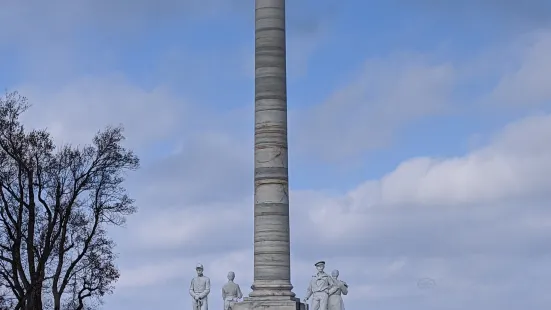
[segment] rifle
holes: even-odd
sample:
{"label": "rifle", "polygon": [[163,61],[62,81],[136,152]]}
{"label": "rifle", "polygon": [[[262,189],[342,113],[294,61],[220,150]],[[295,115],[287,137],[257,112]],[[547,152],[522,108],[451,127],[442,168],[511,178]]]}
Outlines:
{"label": "rifle", "polygon": [[198,299],[196,303],[196,309],[194,310],[201,310],[202,304],[203,304],[203,300],[202,299]]}

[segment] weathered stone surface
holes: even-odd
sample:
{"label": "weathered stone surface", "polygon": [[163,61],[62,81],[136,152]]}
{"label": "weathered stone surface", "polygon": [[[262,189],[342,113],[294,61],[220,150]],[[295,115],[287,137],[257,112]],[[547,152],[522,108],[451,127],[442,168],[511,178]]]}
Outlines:
{"label": "weathered stone surface", "polygon": [[300,302],[292,291],[290,264],[289,202],[288,169],[287,110],[285,9],[285,0],[255,0],[255,112],[254,179],[254,281],[250,295],[241,302],[232,304],[232,310],[306,310],[306,305]]}
{"label": "weathered stone surface", "polygon": [[287,132],[286,50],[285,25],[285,0],[255,0],[255,147],[254,204],[254,278],[252,297],[284,296],[295,297],[290,280],[290,256],[288,176]]}
{"label": "weathered stone surface", "polygon": [[307,306],[303,303],[301,303],[298,299],[292,298],[283,299],[281,298],[271,298],[267,297],[263,298],[255,297],[257,298],[247,298],[243,301],[232,305],[232,310],[307,310]]}

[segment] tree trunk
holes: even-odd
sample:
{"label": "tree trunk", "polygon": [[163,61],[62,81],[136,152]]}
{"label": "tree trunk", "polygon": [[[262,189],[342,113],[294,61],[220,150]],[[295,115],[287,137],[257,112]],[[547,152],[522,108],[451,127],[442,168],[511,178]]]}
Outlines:
{"label": "tree trunk", "polygon": [[41,282],[38,286],[37,284],[30,293],[26,303],[25,310],[43,310],[42,299],[42,287]]}
{"label": "tree trunk", "polygon": [[54,310],[61,310],[61,294],[57,293],[55,293],[53,294],[54,304]]}

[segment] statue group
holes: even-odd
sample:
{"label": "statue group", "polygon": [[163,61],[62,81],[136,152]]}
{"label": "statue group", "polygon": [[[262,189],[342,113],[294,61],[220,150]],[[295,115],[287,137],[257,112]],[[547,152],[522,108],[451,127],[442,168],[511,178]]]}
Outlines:
{"label": "statue group", "polygon": [[[196,268],[197,276],[192,279],[189,291],[192,298],[192,310],[208,310],[208,295],[210,292],[210,279],[203,274],[204,269],[202,264],[197,264]],[[238,284],[234,283],[235,273],[231,271],[227,274],[228,282],[222,287],[222,298],[224,302],[224,310],[230,310],[232,302],[236,302],[243,297],[241,290]]]}
{"label": "statue group", "polygon": [[[311,299],[311,304],[312,310],[345,310],[342,295],[348,295],[348,284],[338,279],[339,275],[339,270],[333,270],[330,276],[324,272],[325,266],[325,261],[320,261],[315,264],[317,272],[310,280],[304,302],[306,303]],[[202,264],[197,264],[196,268],[197,276],[192,279],[189,291],[192,298],[192,310],[208,310],[208,295],[210,292],[210,279],[203,274],[204,269]],[[233,302],[238,302],[243,296],[239,285],[234,282],[235,278],[235,273],[231,271],[227,274],[228,281],[222,288],[222,297],[224,304],[224,310],[231,310]]]}
{"label": "statue group", "polygon": [[320,261],[315,264],[317,271],[310,281],[304,301],[306,304],[310,298],[312,298],[311,303],[312,310],[345,310],[342,295],[348,295],[348,284],[338,279],[339,275],[339,270],[333,270],[330,276],[324,272],[325,266],[325,261]]}

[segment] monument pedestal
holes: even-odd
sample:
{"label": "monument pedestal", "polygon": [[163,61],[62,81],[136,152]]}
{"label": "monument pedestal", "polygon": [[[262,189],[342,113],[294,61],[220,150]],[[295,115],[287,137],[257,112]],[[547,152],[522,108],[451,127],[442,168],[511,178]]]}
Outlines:
{"label": "monument pedestal", "polygon": [[272,297],[247,297],[241,302],[237,302],[232,305],[232,310],[308,310],[308,306],[300,301],[298,298],[290,297],[285,297],[276,296]]}

